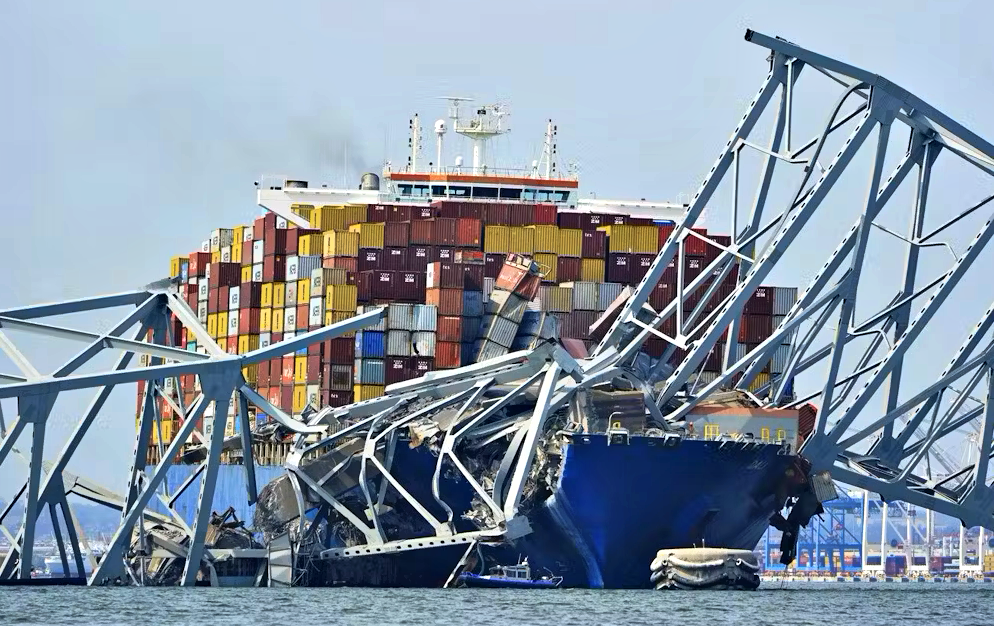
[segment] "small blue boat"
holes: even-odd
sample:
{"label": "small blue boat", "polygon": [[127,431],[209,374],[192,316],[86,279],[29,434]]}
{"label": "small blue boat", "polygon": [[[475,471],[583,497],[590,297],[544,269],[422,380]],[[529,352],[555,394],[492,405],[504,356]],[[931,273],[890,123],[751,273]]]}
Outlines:
{"label": "small blue boat", "polygon": [[489,574],[462,573],[457,580],[465,587],[491,588],[536,589],[551,589],[558,588],[562,583],[562,577],[556,576],[546,576],[536,579],[532,577],[530,567],[526,559],[514,566],[498,566],[491,568]]}

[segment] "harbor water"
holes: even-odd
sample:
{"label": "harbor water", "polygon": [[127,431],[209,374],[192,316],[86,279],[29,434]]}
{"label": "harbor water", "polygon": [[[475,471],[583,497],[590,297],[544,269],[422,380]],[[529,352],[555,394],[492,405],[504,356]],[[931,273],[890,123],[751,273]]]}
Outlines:
{"label": "harbor water", "polygon": [[196,624],[249,626],[278,623],[388,625],[392,624],[555,625],[672,623],[686,626],[724,624],[785,624],[798,625],[857,623],[863,626],[891,626],[914,614],[916,623],[990,624],[989,606],[994,602],[994,586],[979,583],[962,585],[841,583],[766,583],[757,591],[723,592],[551,590],[539,591],[468,589],[389,590],[336,588],[310,589],[55,588],[0,588],[0,624],[132,625],[137,624],[173,625]]}

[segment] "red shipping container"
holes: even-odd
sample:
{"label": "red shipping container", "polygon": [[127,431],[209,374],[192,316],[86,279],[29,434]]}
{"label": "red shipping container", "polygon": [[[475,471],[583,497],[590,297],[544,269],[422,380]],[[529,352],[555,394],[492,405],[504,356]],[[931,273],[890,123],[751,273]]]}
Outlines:
{"label": "red shipping container", "polygon": [[428,265],[427,269],[426,288],[462,288],[463,284],[462,267],[453,263],[435,262]]}
{"label": "red shipping container", "polygon": [[506,255],[498,253],[493,253],[491,254],[485,254],[484,261],[484,275],[488,278],[497,278],[504,263]]}
{"label": "red shipping container", "polygon": [[464,247],[477,248],[482,247],[482,224],[481,220],[473,218],[461,218],[456,221],[456,245]]}
{"label": "red shipping container", "polygon": [[422,272],[403,271],[395,273],[392,298],[399,301],[422,303],[425,298],[425,287],[426,273]]}
{"label": "red shipping container", "polygon": [[237,242],[233,245],[237,245],[241,246],[241,258],[240,263],[242,267],[253,265],[253,241],[244,241],[242,242]]}
{"label": "red shipping container", "polygon": [[207,311],[212,314],[219,312],[219,288],[211,288],[208,292],[207,307]]}
{"label": "red shipping container", "polygon": [[435,367],[439,369],[446,369],[457,368],[461,366],[461,350],[462,344],[459,342],[448,342],[436,341],[435,360]]}
{"label": "red shipping container", "polygon": [[210,277],[208,281],[209,288],[214,288],[224,286],[236,286],[240,284],[241,274],[241,267],[239,263],[221,262],[210,264]]}
{"label": "red shipping container", "polygon": [[328,269],[334,269],[339,268],[347,270],[349,272],[358,272],[358,258],[354,257],[325,257],[322,261],[322,267]]}
{"label": "red shipping container", "polygon": [[534,222],[534,204],[520,203],[515,203],[510,205],[510,215],[509,222],[511,226],[522,226],[536,223]]}
{"label": "red shipping container", "polygon": [[420,377],[429,372],[434,370],[434,358],[430,357],[416,357],[409,357],[409,368],[411,375],[415,378]]}
{"label": "red shipping container", "polygon": [[283,339],[284,333],[282,332],[270,332],[270,344],[276,344],[280,343]]}
{"label": "red shipping container", "polygon": [[582,213],[580,220],[580,228],[586,231],[596,231],[596,229],[607,224],[606,216],[596,213]]}
{"label": "red shipping container", "polygon": [[355,349],[354,339],[341,337],[331,339],[327,345],[328,349],[325,357],[329,363],[339,365],[349,365],[353,363],[355,356]]}
{"label": "red shipping container", "polygon": [[510,205],[499,203],[488,203],[484,212],[484,222],[488,225],[510,225]]}
{"label": "red shipping container", "polygon": [[433,221],[432,243],[441,246],[452,246],[456,245],[458,240],[457,233],[458,220],[453,218],[438,218]]}
{"label": "red shipping container", "polygon": [[675,224],[670,223],[659,224],[658,244],[657,251],[662,249],[669,237],[675,229]]}
{"label": "red shipping container", "polygon": [[194,252],[189,255],[188,272],[188,277],[205,277],[207,266],[210,262],[211,258],[211,254],[208,252]]}
{"label": "red shipping container", "polygon": [[245,308],[261,308],[261,301],[262,283],[242,283],[239,289],[239,306]]}
{"label": "red shipping container", "polygon": [[482,221],[485,216],[484,205],[477,202],[461,202],[459,205],[459,212],[458,217],[465,218],[472,218]]}
{"label": "red shipping container", "polygon": [[230,287],[226,286],[222,286],[217,289],[218,304],[217,305],[219,311],[228,311],[230,302]]}
{"label": "red shipping container", "polygon": [[381,258],[381,268],[385,270],[403,271],[409,269],[409,249],[405,247],[392,247],[384,249]]}
{"label": "red shipping container", "polygon": [[[226,351],[228,354],[235,355],[238,353],[238,336],[231,336],[227,337],[226,346]],[[218,342],[222,345],[225,343],[223,339],[219,339]]]}
{"label": "red shipping container", "polygon": [[386,208],[386,223],[397,222],[409,222],[411,219],[411,205],[388,205]]}
{"label": "red shipping container", "polygon": [[411,222],[409,230],[409,244],[431,244],[433,240],[434,220],[416,220]]}
{"label": "red shipping container", "polygon": [[298,250],[298,238],[301,231],[295,227],[291,227],[286,230],[286,255],[296,255]]}
{"label": "red shipping container", "polygon": [[408,247],[408,265],[407,269],[415,271],[425,271],[430,262],[431,250],[430,246],[419,245],[415,246]]}
{"label": "red shipping container", "polygon": [[415,206],[411,208],[411,221],[418,221],[429,220],[435,217],[433,208],[429,206]]}
{"label": "red shipping container", "polygon": [[357,271],[364,272],[371,270],[382,269],[381,262],[382,260],[381,251],[377,249],[360,249],[358,258]]}
{"label": "red shipping container", "polygon": [[306,380],[307,384],[317,384],[320,379],[321,370],[320,355],[307,355]]}
{"label": "red shipping container", "polygon": [[557,217],[557,222],[560,228],[580,229],[582,222],[582,214],[574,212],[566,212],[564,213],[559,213]]}
{"label": "red shipping container", "polygon": [[293,386],[288,385],[286,386],[281,386],[280,391],[280,408],[289,414],[292,414]]}
{"label": "red shipping container", "polygon": [[772,315],[744,314],[740,322],[738,340],[740,343],[759,344],[771,335],[773,331]]}
{"label": "red shipping container", "polygon": [[[297,327],[296,329],[298,333],[305,328],[312,329],[306,326],[309,320],[309,305],[307,301],[296,305],[296,313]],[[313,329],[319,328],[323,326],[323,319],[322,323],[314,326]]]}
{"label": "red shipping container", "polygon": [[438,261],[451,263],[454,262],[455,248],[451,247],[433,246],[430,261],[434,262]]}
{"label": "red shipping container", "polygon": [[408,380],[412,377],[409,368],[409,357],[387,357],[385,363],[385,383],[388,385],[402,382]]}
{"label": "red shipping container", "polygon": [[387,210],[385,205],[369,205],[367,212],[367,223],[381,223],[387,221]]}
{"label": "red shipping container", "polygon": [[263,262],[263,282],[269,282],[284,281],[286,274],[286,257],[277,255],[275,256],[265,256]]}
{"label": "red shipping container", "polygon": [[257,308],[244,308],[239,310],[238,325],[238,333],[241,335],[257,335],[260,331],[259,327],[260,321],[261,309]]}
{"label": "red shipping container", "polygon": [[473,291],[483,291],[484,266],[479,264],[463,263],[454,265],[461,269],[462,277],[461,285],[463,289]]}
{"label": "red shipping container", "polygon": [[763,315],[772,315],[773,307],[773,293],[771,287],[761,286],[754,291],[752,295],[747,301],[744,308],[744,313]]}
{"label": "red shipping container", "polygon": [[485,262],[485,256],[483,252],[477,249],[456,249],[454,261],[458,264],[463,264],[461,263],[483,265]]}
{"label": "red shipping container", "polygon": [[606,265],[606,281],[616,283],[629,284],[632,280],[632,255],[627,253],[609,253]]}
{"label": "red shipping container", "polygon": [[287,230],[283,229],[277,229],[267,233],[264,239],[264,255],[287,255]]}
{"label": "red shipping container", "polygon": [[431,203],[436,217],[451,218],[458,218],[461,208],[461,202],[442,200]]}
{"label": "red shipping container", "polygon": [[256,387],[259,391],[260,395],[264,396],[261,391],[261,387],[268,387],[270,379],[270,361],[263,361],[257,364],[257,378]]}
{"label": "red shipping container", "polygon": [[581,268],[582,260],[579,258],[559,256],[557,262],[557,282],[559,283],[579,281],[581,278]]}
{"label": "red shipping container", "polygon": [[197,311],[198,307],[199,298],[195,288],[194,290],[188,292],[186,296],[185,295],[185,300],[190,307],[195,311]]}
{"label": "red shipping container", "polygon": [[291,385],[294,383],[295,369],[295,354],[291,353],[291,354],[283,356],[281,362],[281,378],[280,380],[281,384]]}
{"label": "red shipping container", "polygon": [[426,299],[424,303],[438,306],[438,315],[442,315],[461,316],[463,304],[463,290],[459,289],[450,289],[434,288],[426,290]]}
{"label": "red shipping container", "polygon": [[[688,234],[685,240],[685,254],[687,255],[702,256],[700,257],[706,256],[709,244],[695,236]],[[707,236],[707,229],[701,228],[693,228],[692,231],[702,235]]]}
{"label": "red shipping container", "polygon": [[557,222],[557,208],[555,204],[542,203],[535,205],[533,212],[533,223],[539,225],[555,225]]}
{"label": "red shipping container", "polygon": [[406,248],[409,244],[411,225],[407,222],[387,222],[384,226],[384,247],[399,247]]}
{"label": "red shipping container", "polygon": [[657,255],[653,254],[633,254],[632,277],[631,275],[632,284],[638,284],[645,277]]}
{"label": "red shipping container", "polygon": [[462,341],[462,324],[463,318],[454,316],[440,316],[437,320],[437,329],[436,333],[438,341],[457,342]]}
{"label": "red shipping container", "polygon": [[606,233],[603,231],[584,231],[581,246],[581,256],[584,258],[605,258],[606,254]]}
{"label": "red shipping container", "polygon": [[325,346],[328,340],[313,343],[308,345],[307,350],[307,355],[310,356],[316,355],[320,357],[324,354]]}

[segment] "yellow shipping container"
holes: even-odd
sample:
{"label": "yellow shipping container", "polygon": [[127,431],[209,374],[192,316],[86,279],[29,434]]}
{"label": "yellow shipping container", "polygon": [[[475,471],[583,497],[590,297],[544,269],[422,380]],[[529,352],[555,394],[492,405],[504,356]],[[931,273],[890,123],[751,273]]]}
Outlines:
{"label": "yellow shipping container", "polygon": [[247,227],[244,225],[240,225],[233,228],[233,235],[232,246],[240,249],[242,244],[244,240],[244,232]]}
{"label": "yellow shipping container", "polygon": [[217,314],[216,330],[217,334],[215,337],[219,339],[227,337],[228,333],[228,314],[225,310]]}
{"label": "yellow shipping container", "polygon": [[596,282],[605,282],[605,261],[602,259],[593,259],[585,258],[581,260],[581,281]]}
{"label": "yellow shipping container", "polygon": [[297,302],[300,304],[308,302],[310,298],[310,291],[311,281],[309,277],[307,278],[302,278],[297,281]]}
{"label": "yellow shipping container", "polygon": [[322,206],[312,210],[309,220],[311,228],[323,231],[338,230],[345,230],[343,206]]}
{"label": "yellow shipping container", "polygon": [[237,241],[231,245],[230,259],[232,263],[242,263],[242,241]]}
{"label": "yellow shipping container", "polygon": [[220,250],[216,250],[211,252],[211,261],[212,263],[216,263],[221,262],[221,254]]}
{"label": "yellow shipping container", "polygon": [[759,372],[750,384],[748,390],[754,392],[764,385],[768,384],[770,377],[769,373]]}
{"label": "yellow shipping container", "polygon": [[355,313],[357,304],[357,287],[354,285],[327,285],[325,295],[326,310],[336,312],[344,312]]}
{"label": "yellow shipping container", "polygon": [[170,261],[170,277],[179,277],[181,273],[181,266],[183,262],[188,262],[188,257],[178,256],[173,256]]}
{"label": "yellow shipping container", "polygon": [[241,283],[248,283],[252,282],[252,265],[246,265],[241,268]]}
{"label": "yellow shipping container", "polygon": [[656,253],[658,246],[658,226],[620,224],[600,227],[599,230],[605,231],[609,238],[609,252],[628,253]]}
{"label": "yellow shipping container", "polygon": [[307,355],[303,356],[296,356],[294,360],[294,382],[297,384],[306,384],[307,368]]}
{"label": "yellow shipping container", "polygon": [[359,205],[346,205],[343,210],[344,214],[344,226],[343,230],[354,224],[363,223],[367,221],[368,206],[363,204]]}
{"label": "yellow shipping container", "polygon": [[510,227],[494,225],[486,225],[484,231],[484,251],[487,253],[496,253],[507,254],[510,250],[511,242]]}
{"label": "yellow shipping container", "polygon": [[[255,384],[257,381],[258,366],[254,364],[242,368],[243,377],[248,383]],[[255,336],[256,340],[259,337]]]}
{"label": "yellow shipping container", "polygon": [[582,257],[582,247],[583,231],[579,229],[559,229],[558,234],[559,238],[557,252],[559,256],[574,257]]}
{"label": "yellow shipping container", "polygon": [[533,232],[533,248],[535,253],[556,253],[559,246],[559,230],[557,226],[549,225],[535,225],[526,227]]}
{"label": "yellow shipping container", "polygon": [[238,335],[238,354],[244,354],[259,349],[259,335]]}
{"label": "yellow shipping container", "polygon": [[323,233],[315,233],[313,234],[303,235],[298,238],[298,255],[304,256],[309,255],[319,255],[323,254]]}
{"label": "yellow shipping container", "polygon": [[263,283],[261,288],[260,305],[262,308],[273,307],[273,283]]}
{"label": "yellow shipping container", "polygon": [[218,314],[208,314],[207,319],[207,329],[208,333],[212,338],[216,339],[218,336],[217,332],[217,328]]}
{"label": "yellow shipping container", "polygon": [[358,256],[360,236],[359,232],[339,231],[328,231],[323,233],[323,256],[328,257],[336,256],[349,257],[354,257]]}
{"label": "yellow shipping container", "polygon": [[260,309],[260,318],[259,327],[260,333],[267,333],[271,331],[272,315],[272,308],[265,307]]}
{"label": "yellow shipping container", "polygon": [[293,386],[293,395],[292,406],[294,415],[302,412],[307,405],[307,399],[306,386],[302,384],[298,384]]}
{"label": "yellow shipping container", "polygon": [[380,385],[353,385],[354,395],[353,401],[357,402],[367,400],[382,396],[384,392],[384,386]]}
{"label": "yellow shipping container", "polygon": [[534,261],[540,265],[540,272],[543,276],[543,280],[554,282],[556,281],[557,265],[558,258],[556,254],[544,253],[536,253],[534,256]]}
{"label": "yellow shipping container", "polygon": [[285,306],[285,283],[281,282],[273,282],[272,299],[272,304],[273,308],[281,308]]}
{"label": "yellow shipping container", "polygon": [[300,204],[292,204],[290,208],[292,213],[296,214],[309,221],[313,212],[314,208],[312,205]]}
{"label": "yellow shipping container", "polygon": [[271,332],[278,333],[283,333],[284,314],[284,310],[281,308],[273,308],[271,315]]}
{"label": "yellow shipping container", "polygon": [[160,430],[161,432],[161,444],[166,445],[172,442],[175,430],[175,421],[172,419],[161,419],[158,426],[153,423],[151,430],[151,443],[157,446],[160,442]]}
{"label": "yellow shipping container", "polygon": [[509,252],[520,254],[529,255],[534,254],[534,230],[526,227],[511,227]]}
{"label": "yellow shipping container", "polygon": [[571,312],[572,308],[573,290],[570,282],[570,286],[550,286],[542,288],[542,296],[543,310],[550,312]]}
{"label": "yellow shipping container", "polygon": [[362,223],[349,226],[349,232],[355,232],[359,234],[359,248],[367,248],[382,249],[384,246],[384,223]]}

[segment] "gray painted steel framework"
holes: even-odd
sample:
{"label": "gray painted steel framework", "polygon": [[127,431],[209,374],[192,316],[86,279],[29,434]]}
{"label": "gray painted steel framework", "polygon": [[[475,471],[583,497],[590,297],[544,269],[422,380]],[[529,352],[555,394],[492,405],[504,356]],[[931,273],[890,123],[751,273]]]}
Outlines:
{"label": "gray painted steel framework", "polygon": [[[965,161],[989,176],[994,175],[994,147],[930,105],[885,78],[750,30],[745,39],[770,50],[770,71],[687,210],[603,341],[589,358],[576,360],[553,344],[388,387],[384,397],[317,412],[305,424],[286,415],[245,385],[239,368],[380,320],[380,310],[240,356],[226,355],[167,283],[138,292],[0,312],[0,346],[22,372],[0,376],[0,398],[17,398],[19,414],[0,441],[1,464],[29,423],[32,430],[25,512],[14,548],[0,567],[0,575],[27,577],[36,519],[45,506],[67,512],[65,468],[114,385],[147,380],[127,494],[121,499],[122,521],[109,553],[90,577],[90,584],[123,575],[137,581],[122,557],[153,496],[168,503],[170,496],[156,493],[177,450],[191,435],[205,442],[209,455],[198,471],[200,494],[182,584],[193,584],[201,564],[214,558],[202,545],[217,473],[228,404],[236,391],[244,443],[248,444],[246,406],[251,402],[298,435],[286,464],[301,509],[305,492],[320,500],[319,520],[334,510],[364,535],[366,545],[321,551],[319,558],[345,558],[453,543],[472,545],[479,541],[513,538],[531,531],[517,507],[549,414],[568,406],[576,391],[623,376],[646,394],[648,412],[672,431],[680,431],[693,408],[717,389],[749,387],[786,337],[796,336],[785,371],[751,392],[763,405],[791,407],[814,399],[821,403],[816,429],[802,450],[816,469],[829,469],[838,480],[899,500],[951,514],[968,524],[990,526],[994,500],[987,469],[992,446],[992,303],[934,384],[912,388],[902,376],[906,354],[942,304],[955,303],[956,286],[994,234],[989,220],[953,264],[936,279],[922,285],[920,248],[941,245],[934,237],[985,206],[986,200],[924,234],[933,165],[941,154]],[[771,336],[742,355],[726,349],[721,373],[710,383],[697,378],[702,365],[727,330],[734,338],[747,301],[830,198],[840,177],[862,150],[871,152],[868,190],[858,217]],[[896,237],[906,244],[904,279],[889,305],[857,323],[854,315],[873,228],[884,229],[877,219],[902,184],[915,184],[909,234]],[[439,520],[390,473],[399,428],[449,404],[460,408],[443,437],[431,491],[447,517]],[[348,461],[315,479],[301,469],[305,455],[347,440],[363,443],[357,457],[368,519],[354,513],[324,487]],[[191,406],[174,405],[184,424],[150,476],[142,472],[152,430],[159,422],[155,397],[166,397],[163,380],[196,373],[202,392]],[[792,145],[801,71],[828,77],[843,90],[821,132],[806,143]],[[100,390],[54,464],[43,465],[44,424],[60,391],[85,388]],[[438,494],[442,463],[449,462],[469,483],[491,513],[493,527],[461,534],[453,528],[453,511]],[[87,348],[53,375],[42,376],[1,332],[8,328],[87,342]],[[933,479],[922,472],[932,446],[971,421],[981,421],[980,461]],[[432,537],[391,542],[378,519],[387,489],[394,489],[432,528]],[[37,318],[113,306],[137,307],[109,333],[88,333],[32,322]],[[650,387],[633,374],[632,359],[650,335],[669,343],[665,356],[686,352],[662,385]],[[723,182],[732,187],[732,243],[726,246],[690,230]],[[503,438],[511,440],[492,486],[477,483],[455,450],[461,441],[470,448]],[[747,150],[763,155],[755,195],[740,225],[741,158]],[[720,251],[699,277],[684,277],[687,238],[702,238]],[[645,306],[671,260],[679,259],[676,298],[659,312]],[[791,398],[787,381],[819,364],[828,366],[821,391],[805,398]],[[208,354],[170,349],[166,313],[173,312]],[[113,372],[74,375],[77,368],[105,348],[124,352]],[[785,168],[800,177],[787,204],[772,207],[774,174]],[[884,169],[890,135],[902,129],[908,132],[908,148],[890,174]],[[767,108],[773,109],[772,133],[765,145],[749,139]],[[531,415],[496,418],[510,401],[526,397],[535,405]],[[819,160],[826,143],[847,128],[850,135],[826,167]],[[215,403],[213,435],[206,438],[194,428],[209,403]],[[874,335],[859,359],[843,359],[845,349],[867,335]],[[283,538],[279,544],[280,576],[295,548]],[[733,293],[719,298],[718,282],[737,270]],[[249,502],[256,498],[251,454],[245,455]],[[149,366],[127,369],[132,353],[149,354]],[[69,550],[79,556],[79,540],[68,522]],[[884,410],[872,411],[867,402],[879,393],[884,396]],[[352,425],[332,434],[330,426],[346,415]],[[671,337],[659,329],[672,317],[677,332]],[[379,485],[365,479],[369,467],[381,475]],[[819,335],[834,328],[832,340],[816,346]],[[980,403],[967,397],[986,384]],[[134,340],[120,335],[138,325]],[[309,531],[301,516],[298,538]],[[876,130],[873,148],[863,148]]]}

